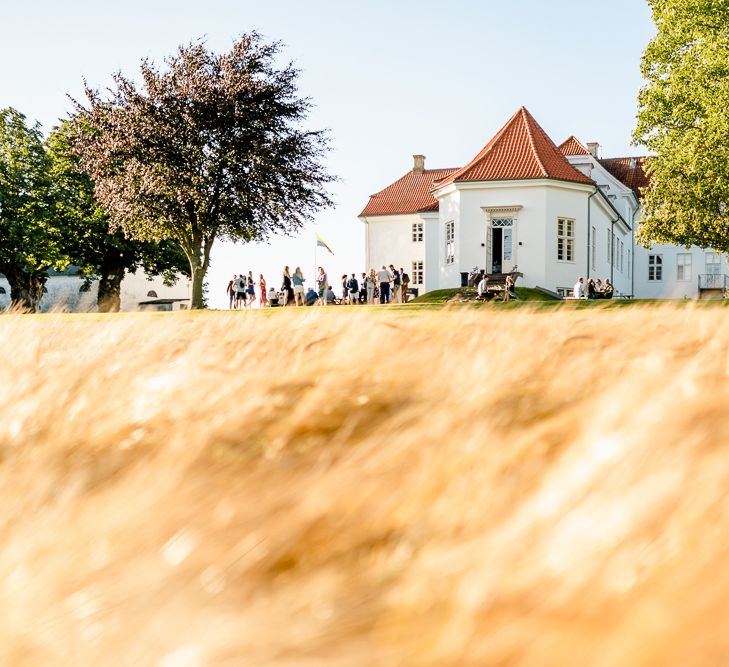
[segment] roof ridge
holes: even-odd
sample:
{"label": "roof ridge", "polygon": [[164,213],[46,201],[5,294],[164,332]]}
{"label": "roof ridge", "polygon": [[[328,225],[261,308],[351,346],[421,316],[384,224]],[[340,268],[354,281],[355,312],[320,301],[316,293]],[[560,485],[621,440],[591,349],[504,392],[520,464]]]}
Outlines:
{"label": "roof ridge", "polygon": [[533,134],[533,129],[531,126],[530,119],[533,119],[526,108],[523,105],[520,109],[520,111],[525,120],[526,128],[527,132],[534,155],[544,175],[548,177],[548,172],[542,160],[536,145]]}
{"label": "roof ridge", "polygon": [[643,155],[641,156],[623,156],[603,158],[598,158],[598,161],[616,160],[620,160],[645,159],[651,156]]}

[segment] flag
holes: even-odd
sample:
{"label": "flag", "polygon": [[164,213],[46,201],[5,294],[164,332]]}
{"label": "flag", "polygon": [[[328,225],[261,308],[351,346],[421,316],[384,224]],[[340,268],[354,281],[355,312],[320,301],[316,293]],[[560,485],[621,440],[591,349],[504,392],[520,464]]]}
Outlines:
{"label": "flag", "polygon": [[333,255],[334,253],[330,246],[317,234],[316,237],[316,242],[317,246],[325,248],[328,251]]}

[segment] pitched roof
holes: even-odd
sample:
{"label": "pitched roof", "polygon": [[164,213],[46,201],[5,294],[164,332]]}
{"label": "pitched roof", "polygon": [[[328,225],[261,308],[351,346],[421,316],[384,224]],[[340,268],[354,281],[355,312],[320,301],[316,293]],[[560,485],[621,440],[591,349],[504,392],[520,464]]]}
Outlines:
{"label": "pitched roof", "polygon": [[599,162],[608,172],[632,190],[639,199],[641,198],[641,190],[649,185],[650,179],[649,175],[644,171],[644,157],[629,157],[625,158],[620,158],[600,159]]}
{"label": "pitched roof", "polygon": [[565,156],[590,155],[589,149],[573,135],[560,144],[558,148]]}
{"label": "pitched roof", "polygon": [[573,167],[525,107],[521,107],[477,155],[464,167],[451,174],[436,185],[441,186],[452,182],[469,181],[511,180],[545,178],[591,184],[592,180]]}
{"label": "pitched roof", "polygon": [[438,202],[431,193],[434,187],[434,181],[445,178],[457,169],[427,169],[420,173],[410,171],[394,183],[377,193],[372,195],[365,209],[361,212],[359,216],[376,216],[406,214],[428,211],[438,211],[439,206]]}

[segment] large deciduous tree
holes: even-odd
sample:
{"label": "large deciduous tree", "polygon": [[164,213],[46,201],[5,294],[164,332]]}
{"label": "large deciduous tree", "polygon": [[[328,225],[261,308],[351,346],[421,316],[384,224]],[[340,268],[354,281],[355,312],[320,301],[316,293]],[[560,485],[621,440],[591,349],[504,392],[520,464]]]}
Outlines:
{"label": "large deciduous tree", "polygon": [[0,109],[0,272],[5,275],[10,285],[11,304],[32,311],[38,311],[49,268],[64,269],[69,263],[64,250],[63,236],[54,216],[54,206],[50,181],[50,161],[43,142],[43,137],[39,124],[29,125],[24,115],[13,108]]}
{"label": "large deciduous tree", "polygon": [[179,245],[171,241],[154,242],[129,239],[122,229],[109,230],[109,218],[96,201],[92,180],[82,169],[70,143],[71,125],[67,121],[51,133],[47,140],[54,205],[54,214],[64,231],[64,244],[73,262],[87,279],[99,278],[97,304],[100,312],[118,312],[121,302],[120,293],[121,283],[126,273],[143,269],[148,276],[161,275],[167,284],[174,284],[180,274],[189,274],[189,264]]}
{"label": "large deciduous tree", "polygon": [[192,308],[203,306],[203,283],[215,240],[260,241],[275,233],[289,233],[302,227],[318,209],[332,204],[325,188],[332,179],[321,164],[326,148],[326,135],[321,131],[308,131],[302,127],[312,104],[297,92],[298,71],[291,65],[277,67],[275,61],[281,49],[280,43],[264,43],[256,32],[238,38],[229,53],[217,56],[198,43],[180,47],[161,70],[145,59],[141,66],[141,87],[120,73],[114,74],[114,86],[106,96],[87,87],[87,103],[77,103],[75,146],[83,166],[94,181],[96,194],[114,226],[120,227],[132,238],[155,241],[175,239],[188,257],[192,282]]}
{"label": "large deciduous tree", "polygon": [[658,33],[644,52],[641,70],[647,82],[640,92],[638,122],[633,138],[654,153],[646,163],[652,182],[643,194],[644,218],[639,229],[639,238],[646,244],[660,242],[699,246],[729,253],[729,5],[725,0],[649,0]]}

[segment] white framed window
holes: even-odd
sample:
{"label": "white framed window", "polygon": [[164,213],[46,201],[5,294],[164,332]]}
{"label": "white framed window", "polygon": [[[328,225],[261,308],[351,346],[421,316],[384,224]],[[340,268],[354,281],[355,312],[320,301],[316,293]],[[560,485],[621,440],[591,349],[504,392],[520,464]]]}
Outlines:
{"label": "white framed window", "polygon": [[721,260],[719,255],[716,252],[710,251],[706,253],[705,257],[706,273],[712,275],[718,275],[721,270]]}
{"label": "white framed window", "polygon": [[574,244],[575,240],[574,233],[574,220],[563,218],[558,218],[557,225],[557,261],[574,262]]}
{"label": "white framed window", "polygon": [[445,223],[445,264],[453,264],[455,261],[455,224],[453,220]]}
{"label": "white framed window", "polygon": [[418,286],[422,286],[424,283],[424,261],[413,261],[411,265],[411,284]]}
{"label": "white framed window", "polygon": [[624,271],[624,258],[625,248],[624,243],[621,239],[619,242],[620,243],[619,262],[619,270],[622,274]]}
{"label": "white framed window", "polygon": [[608,228],[607,231],[607,239],[606,250],[607,254],[606,259],[609,265],[612,265],[613,255],[613,235],[612,230]]}
{"label": "white framed window", "polygon": [[423,242],[424,238],[423,229],[423,222],[417,223],[412,223],[412,242]]}
{"label": "white framed window", "polygon": [[689,281],[692,277],[692,257],[691,253],[677,253],[677,281]]}
{"label": "white framed window", "polygon": [[592,225],[591,232],[591,261],[592,269],[595,270],[596,268],[596,261],[597,247],[596,228]]}
{"label": "white framed window", "polygon": [[557,286],[556,291],[561,297],[569,297],[573,296],[574,287],[558,287]]}
{"label": "white framed window", "polygon": [[648,281],[662,281],[662,275],[663,259],[661,254],[653,254],[648,256]]}

